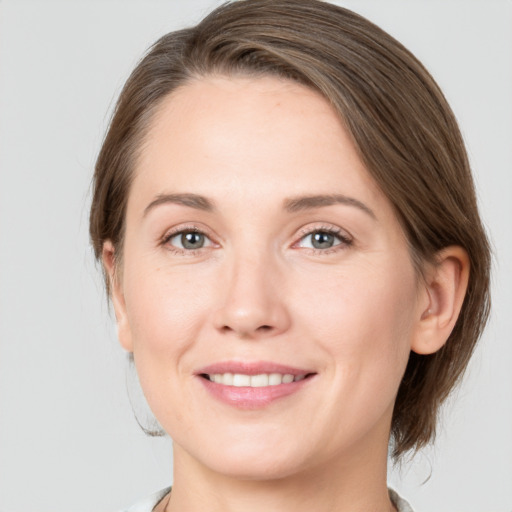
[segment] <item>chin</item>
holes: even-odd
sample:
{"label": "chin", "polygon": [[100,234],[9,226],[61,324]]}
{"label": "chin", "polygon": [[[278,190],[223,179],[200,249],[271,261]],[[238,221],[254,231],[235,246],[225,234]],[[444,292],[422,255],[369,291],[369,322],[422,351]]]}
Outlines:
{"label": "chin", "polygon": [[228,477],[251,481],[274,480],[282,479],[301,471],[305,469],[307,458],[296,449],[300,441],[295,441],[292,446],[283,442],[275,443],[259,443],[253,440],[248,443],[239,443],[221,440],[214,448],[210,446],[206,449],[189,453],[199,464],[214,472]]}
{"label": "chin", "polygon": [[288,459],[284,460],[280,460],[275,457],[271,458],[261,458],[249,460],[237,458],[237,459],[225,458],[216,461],[210,467],[210,469],[227,477],[250,481],[262,481],[281,480],[298,473],[304,470],[303,466],[297,461]]}

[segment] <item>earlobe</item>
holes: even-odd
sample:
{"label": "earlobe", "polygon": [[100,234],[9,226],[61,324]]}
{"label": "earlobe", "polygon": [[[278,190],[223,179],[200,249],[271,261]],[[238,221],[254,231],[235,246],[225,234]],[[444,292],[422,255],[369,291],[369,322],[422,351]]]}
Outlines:
{"label": "earlobe", "polygon": [[432,354],[441,348],[446,342],[454,327],[462,307],[468,284],[470,268],[469,258],[466,251],[462,247],[456,246],[450,246],[440,251],[437,256],[437,263],[430,268],[426,274],[424,286],[425,301],[422,303],[416,331],[411,344],[411,349],[418,354]]}
{"label": "earlobe", "polygon": [[118,265],[120,264],[116,262],[115,253],[115,248],[111,241],[109,240],[104,242],[102,252],[102,262],[109,280],[110,297],[114,308],[116,319],[118,335],[119,341],[123,348],[129,352],[133,352],[133,347],[130,327],[127,316],[125,300]]}

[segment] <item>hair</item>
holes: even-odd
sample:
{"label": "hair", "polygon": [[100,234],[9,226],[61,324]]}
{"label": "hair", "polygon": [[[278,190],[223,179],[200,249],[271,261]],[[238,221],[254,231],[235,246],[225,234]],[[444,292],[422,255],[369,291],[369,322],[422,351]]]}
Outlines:
{"label": "hair", "polygon": [[433,440],[440,406],[461,378],[488,317],[489,307],[490,252],[487,237],[478,213],[475,191],[465,146],[454,115],[440,89],[422,64],[394,38],[366,19],[349,10],[317,0],[241,0],[221,5],[194,27],[169,33],[157,41],[137,65],[122,90],[96,163],[90,219],[90,235],[96,258],[101,259],[103,243],[109,239],[114,246],[117,263],[122,254],[126,207],[138,155],[160,103],[172,92],[194,79],[212,75],[233,76],[275,76],[302,84],[324,95],[343,122],[367,170],[391,203],[407,238],[415,267],[421,272],[426,262],[434,263],[439,250],[452,245],[462,246],[469,254],[470,272],[468,288],[458,320],[446,344],[436,353],[428,355],[411,354],[397,395],[391,426],[392,453],[396,460],[409,450],[416,451]]}

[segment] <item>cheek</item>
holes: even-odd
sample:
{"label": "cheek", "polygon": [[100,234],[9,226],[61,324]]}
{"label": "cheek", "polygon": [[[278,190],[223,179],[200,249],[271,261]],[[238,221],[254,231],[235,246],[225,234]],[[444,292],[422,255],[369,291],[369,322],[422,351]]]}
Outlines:
{"label": "cheek", "polygon": [[206,276],[202,276],[189,270],[181,271],[171,267],[146,265],[150,269],[145,273],[143,264],[139,264],[136,268],[132,268],[125,289],[126,307],[134,342],[134,351],[150,350],[156,353],[171,352],[178,352],[197,337],[197,332],[204,323],[214,289],[207,281]]}
{"label": "cheek", "polygon": [[369,265],[370,264],[355,265],[322,277],[312,273],[302,287],[311,291],[305,300],[301,300],[301,311],[297,316],[305,320],[304,324],[311,327],[310,332],[343,372],[354,377],[363,373],[371,381],[392,381],[394,386],[399,382],[408,359],[414,323],[414,304],[416,300],[416,280],[411,264],[407,259],[402,265],[392,262]]}
{"label": "cheek", "polygon": [[352,432],[355,440],[364,436],[367,431],[375,425],[382,425],[386,436],[389,425],[397,391],[407,364],[410,351],[410,341],[414,322],[411,307],[415,300],[415,280],[413,274],[408,272],[376,272],[364,267],[341,273],[329,281],[323,292],[310,297],[310,305],[315,304],[315,308],[304,308],[303,313],[311,325],[315,327],[309,336],[314,336],[330,364],[326,369],[331,378],[326,400],[329,405],[333,432],[340,432],[339,423],[342,417],[347,432]]}
{"label": "cheek", "polygon": [[126,262],[125,295],[127,314],[132,335],[134,359],[140,384],[149,405],[155,415],[168,432],[172,432],[186,421],[182,411],[187,409],[190,397],[183,393],[184,385],[190,377],[190,362],[187,356],[201,338],[201,331],[206,323],[216,287],[211,285],[205,286],[208,277],[186,269],[182,271],[153,262],[149,259],[139,258],[136,265],[130,266],[130,261]]}

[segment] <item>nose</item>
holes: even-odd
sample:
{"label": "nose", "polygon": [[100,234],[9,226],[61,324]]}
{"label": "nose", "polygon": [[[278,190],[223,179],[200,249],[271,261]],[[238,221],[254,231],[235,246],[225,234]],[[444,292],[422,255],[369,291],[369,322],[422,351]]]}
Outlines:
{"label": "nose", "polygon": [[283,273],[276,261],[272,262],[270,257],[263,255],[259,256],[252,254],[245,257],[239,256],[233,259],[230,263],[226,262],[226,269],[222,285],[223,289],[221,305],[215,312],[214,324],[216,328],[226,334],[232,334],[244,339],[258,339],[271,337],[286,331],[290,324],[290,316],[286,304],[286,290]]}

